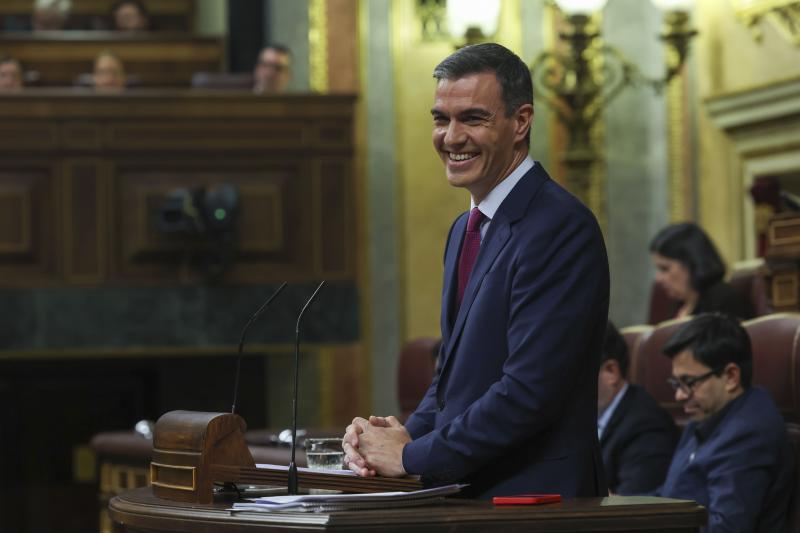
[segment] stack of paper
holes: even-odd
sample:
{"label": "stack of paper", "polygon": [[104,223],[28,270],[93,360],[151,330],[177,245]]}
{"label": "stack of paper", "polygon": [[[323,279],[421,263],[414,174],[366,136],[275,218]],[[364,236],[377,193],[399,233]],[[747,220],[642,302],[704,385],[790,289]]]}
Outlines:
{"label": "stack of paper", "polygon": [[445,496],[457,493],[466,485],[460,483],[432,488],[408,492],[388,492],[357,494],[336,494],[285,496],[275,496],[256,498],[247,502],[235,503],[230,511],[256,511],[263,512],[293,510],[307,512],[325,512],[345,510],[372,509],[425,505],[438,502]]}

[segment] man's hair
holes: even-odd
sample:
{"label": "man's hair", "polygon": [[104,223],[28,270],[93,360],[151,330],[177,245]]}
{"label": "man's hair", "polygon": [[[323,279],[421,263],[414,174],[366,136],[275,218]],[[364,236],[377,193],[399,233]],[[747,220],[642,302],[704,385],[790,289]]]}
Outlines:
{"label": "man's hair", "polygon": [[0,65],[8,63],[12,63],[16,65],[19,69],[21,73],[23,69],[21,62],[13,56],[0,54]]}
{"label": "man's hair", "polygon": [[671,225],[664,228],[654,237],[650,244],[650,251],[680,262],[689,270],[691,286],[697,291],[702,291],[722,279],[725,273],[725,266],[713,243],[704,231],[698,226],[692,223],[686,222]]}
{"label": "man's hair", "polygon": [[735,363],[740,369],[742,387],[746,388],[750,386],[752,378],[752,351],[750,337],[736,318],[720,313],[705,313],[698,315],[682,327],[668,339],[662,349],[663,353],[672,359],[679,353],[685,350],[690,350],[696,360],[720,374],[727,363]]}
{"label": "man's hair", "polygon": [[146,6],[143,1],[139,0],[117,0],[112,6],[111,13],[114,14],[122,7],[126,5],[132,5],[136,7],[144,18],[149,20],[150,16],[149,12]]}
{"label": "man's hair", "polygon": [[276,51],[287,55],[291,57],[292,56],[290,48],[284,44],[275,42],[271,42],[262,47],[261,52],[268,49],[272,49]]}
{"label": "man's hair", "polygon": [[629,365],[629,357],[627,344],[622,336],[612,322],[608,321],[602,348],[601,363],[609,360],[613,360],[617,361],[622,377],[626,378]]}
{"label": "man's hair", "polygon": [[60,14],[64,16],[68,15],[71,9],[71,0],[36,0],[34,6],[35,10],[44,9],[51,9],[56,11]]}
{"label": "man's hair", "polygon": [[[526,104],[533,104],[533,89],[530,71],[523,61],[513,52],[501,45],[494,43],[482,43],[461,48],[446,58],[436,66],[433,72],[433,76],[437,81],[448,80],[456,80],[472,74],[478,74],[486,72],[493,72],[501,87],[506,117],[510,117],[522,106]],[[526,143],[530,145],[530,128],[526,135]]]}

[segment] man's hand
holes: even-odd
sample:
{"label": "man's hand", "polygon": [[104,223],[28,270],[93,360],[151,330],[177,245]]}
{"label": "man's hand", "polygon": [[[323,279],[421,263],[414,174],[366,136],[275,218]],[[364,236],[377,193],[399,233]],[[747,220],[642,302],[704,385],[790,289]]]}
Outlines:
{"label": "man's hand", "polygon": [[359,456],[365,461],[371,471],[385,477],[401,477],[406,475],[402,462],[402,452],[405,445],[412,440],[406,429],[394,416],[384,417],[371,416],[367,425],[359,425],[361,432],[357,435],[358,439],[357,447]]}
{"label": "man's hand", "polygon": [[346,467],[351,469],[360,476],[364,477],[375,476],[375,471],[369,468],[365,459],[359,452],[359,436],[364,433],[364,429],[370,424],[367,420],[360,417],[355,417],[351,424],[347,426],[345,434],[342,441],[342,445],[345,456],[344,462]]}

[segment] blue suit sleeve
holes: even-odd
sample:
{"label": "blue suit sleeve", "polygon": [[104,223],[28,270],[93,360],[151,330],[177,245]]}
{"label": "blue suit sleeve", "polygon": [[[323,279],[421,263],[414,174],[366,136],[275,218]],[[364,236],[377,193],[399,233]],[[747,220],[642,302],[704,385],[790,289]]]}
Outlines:
{"label": "blue suit sleeve", "polygon": [[546,431],[561,414],[578,383],[590,384],[588,377],[580,382],[575,376],[597,374],[598,346],[592,345],[592,332],[605,327],[608,299],[608,266],[602,238],[594,221],[577,213],[571,213],[548,223],[549,230],[535,232],[520,248],[509,276],[507,336],[508,354],[502,369],[502,376],[462,413],[446,424],[407,444],[403,452],[403,464],[407,471],[437,480],[463,479],[512,448]]}
{"label": "blue suit sleeve", "polygon": [[765,505],[765,500],[772,477],[770,473],[775,452],[769,444],[769,438],[753,428],[720,449],[709,469],[707,487],[709,499],[708,510],[709,514],[707,533],[755,531],[759,517]]}

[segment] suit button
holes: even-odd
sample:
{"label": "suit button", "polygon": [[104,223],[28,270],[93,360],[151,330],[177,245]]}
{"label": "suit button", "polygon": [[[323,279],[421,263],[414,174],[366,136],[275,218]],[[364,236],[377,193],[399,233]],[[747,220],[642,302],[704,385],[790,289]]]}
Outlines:
{"label": "suit button", "polygon": [[437,405],[439,410],[439,411],[443,411],[445,407],[445,403],[444,400],[439,400]]}

